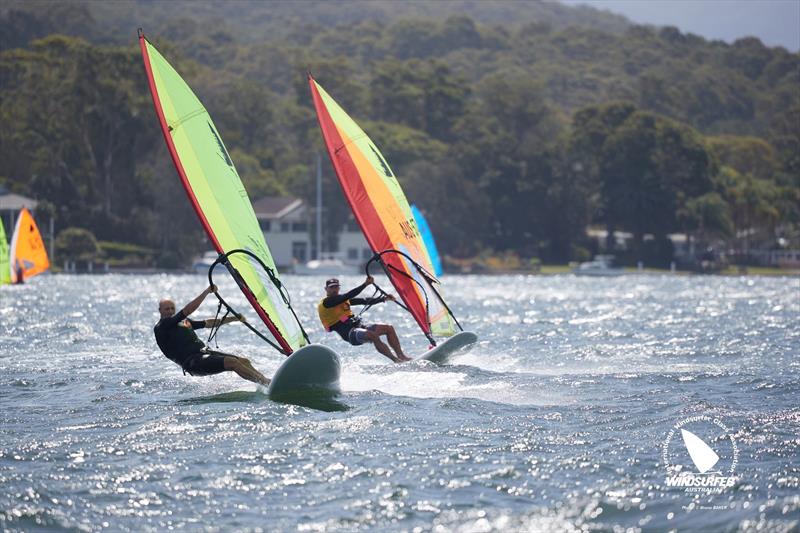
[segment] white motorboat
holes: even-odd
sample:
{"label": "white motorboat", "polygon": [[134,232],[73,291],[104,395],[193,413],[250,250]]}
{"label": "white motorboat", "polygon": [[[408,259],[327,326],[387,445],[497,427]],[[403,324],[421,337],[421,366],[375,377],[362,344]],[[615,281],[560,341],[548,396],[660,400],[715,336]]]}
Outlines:
{"label": "white motorboat", "polygon": [[330,257],[317,260],[312,260],[305,263],[298,263],[292,266],[292,273],[298,275],[314,275],[327,276],[356,275],[364,272],[358,265],[343,262],[341,259]]}
{"label": "white motorboat", "polygon": [[607,277],[623,275],[625,269],[618,267],[611,266],[613,265],[614,256],[608,255],[597,255],[592,261],[582,263],[573,269],[573,273],[580,276],[588,276]]}
{"label": "white motorboat", "polygon": [[191,268],[194,273],[201,274],[206,274],[211,266],[218,257],[219,253],[213,250],[205,252],[202,256],[197,258],[193,263]]}

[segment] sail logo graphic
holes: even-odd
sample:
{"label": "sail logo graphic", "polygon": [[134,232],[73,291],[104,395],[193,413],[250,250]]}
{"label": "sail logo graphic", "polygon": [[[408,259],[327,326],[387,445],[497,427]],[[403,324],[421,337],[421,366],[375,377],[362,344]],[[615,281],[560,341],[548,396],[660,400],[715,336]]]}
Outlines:
{"label": "sail logo graphic", "polygon": [[[732,431],[720,419],[703,415],[690,417],[680,421],[671,428],[662,446],[662,461],[668,471],[665,483],[667,488],[682,490],[687,493],[702,493],[711,494],[720,493],[736,484],[738,478],[734,474],[738,462],[739,450]],[[681,439],[674,438],[679,432]]]}
{"label": "sail logo graphic", "polygon": [[399,223],[401,230],[406,238],[412,240],[416,238],[421,236],[419,231],[415,220],[413,218],[406,220]]}
{"label": "sail logo graphic", "polygon": [[217,144],[221,155],[220,156],[225,162],[229,167],[233,168],[233,164],[226,149],[223,144],[218,134],[215,129],[209,121],[208,124],[209,128]]}
{"label": "sail logo graphic", "polygon": [[388,178],[394,178],[394,177],[388,165],[378,150],[370,143],[369,147],[380,164],[382,170],[384,174]]}

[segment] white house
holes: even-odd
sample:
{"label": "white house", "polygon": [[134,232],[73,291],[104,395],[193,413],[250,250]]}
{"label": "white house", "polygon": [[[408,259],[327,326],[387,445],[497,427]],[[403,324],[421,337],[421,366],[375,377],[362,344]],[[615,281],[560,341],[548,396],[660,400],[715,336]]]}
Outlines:
{"label": "white house", "polygon": [[13,232],[17,217],[22,208],[27,208],[31,211],[35,211],[38,202],[30,198],[17,194],[11,193],[4,188],[0,186],[0,214],[9,238],[11,232]]}
{"label": "white house", "polygon": [[280,269],[292,265],[295,261],[304,262],[310,259],[311,242],[308,211],[302,199],[290,197],[264,197],[254,202],[253,207],[258,221],[276,264]]}
{"label": "white house", "polygon": [[337,255],[345,263],[357,265],[363,265],[372,257],[373,253],[366,240],[358,224],[351,214],[351,216],[339,235],[338,243],[339,251]]}
{"label": "white house", "polygon": [[[311,211],[302,199],[291,197],[264,197],[254,202],[253,207],[260,226],[278,268],[285,269],[297,263],[304,263],[316,257],[311,236],[314,229]],[[326,250],[325,255],[339,258],[346,263],[362,265],[373,255],[355,220],[351,219],[340,232],[338,240],[339,250]]]}

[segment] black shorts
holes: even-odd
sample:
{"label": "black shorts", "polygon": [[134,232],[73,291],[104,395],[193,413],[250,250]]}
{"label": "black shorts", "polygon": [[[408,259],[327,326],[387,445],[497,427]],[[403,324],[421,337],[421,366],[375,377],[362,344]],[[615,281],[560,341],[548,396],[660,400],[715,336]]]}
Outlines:
{"label": "black shorts", "polygon": [[225,371],[224,363],[225,357],[237,357],[231,355],[209,350],[190,355],[184,362],[183,370],[193,376],[207,376],[221,373]]}

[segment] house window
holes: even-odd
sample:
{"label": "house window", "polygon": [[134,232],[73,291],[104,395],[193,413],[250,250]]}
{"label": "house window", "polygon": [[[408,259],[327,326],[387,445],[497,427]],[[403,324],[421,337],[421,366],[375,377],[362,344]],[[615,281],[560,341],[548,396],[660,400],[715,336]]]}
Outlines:
{"label": "house window", "polygon": [[304,222],[296,222],[292,224],[292,231],[295,232],[306,232],[307,230],[307,224]]}
{"label": "house window", "polygon": [[282,222],[280,226],[280,231],[284,233],[289,232],[290,230],[290,223],[286,222]]}
{"label": "house window", "polygon": [[371,258],[373,254],[372,255],[372,250],[368,248],[363,248],[362,251],[362,259],[366,260]]}
{"label": "house window", "polygon": [[302,241],[296,241],[292,243],[292,256],[299,262],[305,262],[307,259],[307,243]]}
{"label": "house window", "polygon": [[353,260],[357,260],[358,258],[358,249],[356,248],[349,248],[347,253],[348,259]]}
{"label": "house window", "polygon": [[265,232],[270,232],[271,228],[271,221],[269,220],[259,220],[259,225],[262,231]]}

